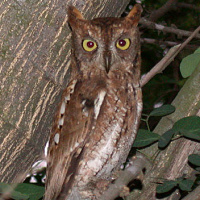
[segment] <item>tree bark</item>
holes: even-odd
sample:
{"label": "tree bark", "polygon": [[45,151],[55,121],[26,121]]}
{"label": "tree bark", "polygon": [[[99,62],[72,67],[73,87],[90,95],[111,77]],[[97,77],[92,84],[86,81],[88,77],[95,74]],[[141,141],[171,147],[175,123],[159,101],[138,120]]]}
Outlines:
{"label": "tree bark", "polygon": [[[188,157],[190,154],[199,152],[200,146],[199,142],[192,141],[184,138],[173,141],[164,151],[160,151],[157,157],[152,162],[152,166],[148,168],[145,177],[144,175],[143,187],[142,191],[134,191],[128,199],[146,200],[149,199],[153,200],[157,199],[155,190],[157,185],[156,182],[162,181],[164,179],[173,180],[181,176],[186,173],[186,177],[193,177],[193,170],[188,164]],[[182,118],[187,116],[196,115],[200,116],[200,92],[199,88],[200,82],[200,64],[191,76],[187,81],[175,99],[172,104],[176,107],[175,113],[165,117],[163,117],[153,132],[157,133],[162,134],[171,128],[175,122]],[[147,148],[142,152],[152,158],[158,150],[157,144],[154,145]],[[166,200],[173,199],[169,197],[170,198],[163,198]]]}
{"label": "tree bark", "polygon": [[63,89],[66,85],[70,74],[69,70],[70,62],[70,30],[67,23],[67,6],[72,4],[78,8],[86,18],[90,18],[104,16],[120,16],[129,2],[129,0],[95,0],[91,1],[75,0],[68,1],[58,0],[33,0],[29,1],[21,0],[2,0],[0,3],[0,78],[1,82],[0,99],[0,176],[0,182],[18,182],[22,181],[30,170],[33,163],[42,158],[44,147],[48,139],[52,119]]}

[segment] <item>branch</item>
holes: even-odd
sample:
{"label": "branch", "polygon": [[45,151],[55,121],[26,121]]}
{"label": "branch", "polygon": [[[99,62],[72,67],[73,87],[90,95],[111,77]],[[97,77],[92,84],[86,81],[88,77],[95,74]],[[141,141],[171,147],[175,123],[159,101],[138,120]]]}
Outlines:
{"label": "branch", "polygon": [[147,162],[146,158],[141,154],[140,154],[135,157],[132,158],[132,162],[130,166],[125,169],[124,171],[120,171],[119,177],[116,179],[115,183],[110,185],[107,191],[101,196],[100,200],[112,200],[119,196],[119,195],[123,188],[125,186],[131,181],[137,178],[138,176],[142,171],[145,167]]}
{"label": "branch", "polygon": [[156,10],[152,12],[149,18],[149,20],[153,22],[157,21],[157,19],[161,17],[167,13],[168,12],[176,8],[176,6],[177,0],[168,0],[163,6]]}
{"label": "branch", "polygon": [[[167,41],[153,39],[151,38],[142,38],[140,39],[141,43],[155,44],[158,45],[173,46],[175,46],[182,43],[179,42]],[[189,49],[196,50],[198,47],[199,46],[193,45],[187,45],[186,47]]]}
{"label": "branch", "polygon": [[187,8],[192,9],[198,11],[200,11],[200,7],[190,4],[181,2],[179,2],[175,5],[178,7],[183,8]]}
{"label": "branch", "polygon": [[175,46],[170,49],[163,59],[152,68],[141,80],[141,85],[142,87],[151,79],[157,74],[162,72],[174,59],[177,55],[197,34],[200,30],[200,26],[189,36],[186,41],[181,44]]}
{"label": "branch", "polygon": [[163,199],[164,200],[180,200],[181,197],[179,189],[176,189],[171,195]]}
{"label": "branch", "polygon": [[[156,29],[164,32],[177,34],[179,36],[187,36],[187,37],[191,35],[192,33],[193,32],[183,30],[170,27],[164,26],[160,24],[155,23],[150,21],[145,18],[141,18],[140,23],[141,24],[145,27],[151,29]],[[196,38],[200,39],[200,34],[196,34],[195,37]]]}
{"label": "branch", "polygon": [[187,3],[182,2],[178,2],[178,0],[168,0],[163,6],[156,10],[151,13],[149,17],[149,20],[153,22],[157,21],[157,20],[168,12],[174,10],[176,10],[176,8],[185,8],[192,9],[198,11],[200,11],[200,7]]}
{"label": "branch", "polygon": [[160,40],[149,38],[142,38],[139,40],[143,43],[155,44],[159,45],[174,46],[179,44],[181,44],[177,42],[167,41]]}

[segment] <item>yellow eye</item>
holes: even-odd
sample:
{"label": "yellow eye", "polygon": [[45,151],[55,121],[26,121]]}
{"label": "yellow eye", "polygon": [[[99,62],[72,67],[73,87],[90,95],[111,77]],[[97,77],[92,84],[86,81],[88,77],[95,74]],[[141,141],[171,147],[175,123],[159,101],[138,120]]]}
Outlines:
{"label": "yellow eye", "polygon": [[90,52],[96,49],[97,47],[97,45],[95,41],[87,39],[85,39],[84,41],[83,39],[83,43],[82,46],[83,44],[83,49],[86,51]]}
{"label": "yellow eye", "polygon": [[118,49],[123,50],[127,50],[129,48],[130,44],[130,39],[126,38],[125,39],[121,39],[117,41],[116,46]]}

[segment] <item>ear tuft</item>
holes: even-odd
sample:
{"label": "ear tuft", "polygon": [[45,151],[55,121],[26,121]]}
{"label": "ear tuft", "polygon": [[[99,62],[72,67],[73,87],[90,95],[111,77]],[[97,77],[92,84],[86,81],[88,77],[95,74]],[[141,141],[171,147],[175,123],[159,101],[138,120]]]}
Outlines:
{"label": "ear tuft", "polygon": [[137,26],[141,16],[141,14],[143,10],[141,5],[139,4],[135,4],[135,5],[126,17],[126,19],[129,19],[133,21],[133,24]]}
{"label": "ear tuft", "polygon": [[73,6],[69,6],[68,9],[68,22],[71,24],[75,23],[77,20],[84,20],[84,18],[80,11]]}

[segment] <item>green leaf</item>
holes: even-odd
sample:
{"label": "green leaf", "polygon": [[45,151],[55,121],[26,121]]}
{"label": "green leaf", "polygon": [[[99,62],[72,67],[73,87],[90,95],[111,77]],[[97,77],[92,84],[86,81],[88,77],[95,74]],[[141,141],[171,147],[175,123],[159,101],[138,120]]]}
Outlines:
{"label": "green leaf", "polygon": [[200,140],[200,117],[196,116],[189,116],[191,117],[186,117],[179,120],[174,124],[173,129],[177,132],[181,133],[183,136],[191,139]]}
{"label": "green leaf", "polygon": [[22,184],[18,184],[15,190],[25,194],[29,195],[29,200],[37,200],[41,198],[44,194],[45,188],[41,186],[38,186],[33,184],[25,183],[20,183]]}
{"label": "green leaf", "polygon": [[187,138],[200,141],[200,133],[183,133],[183,136]]}
{"label": "green leaf", "polygon": [[166,147],[170,142],[174,134],[174,130],[172,129],[171,129],[167,131],[159,138],[158,143],[158,147],[162,149]]}
{"label": "green leaf", "polygon": [[186,179],[182,180],[182,181],[178,183],[179,187],[182,191],[187,191],[188,192],[192,190],[192,187],[194,183],[194,181],[190,179]]}
{"label": "green leaf", "polygon": [[9,190],[10,191],[14,190],[13,189],[9,184],[4,183],[0,183],[0,191],[1,193]]}
{"label": "green leaf", "polygon": [[173,188],[177,186],[178,182],[177,184],[177,181],[165,181],[164,183],[157,186],[156,191],[158,193],[164,193],[168,192],[173,189]]}
{"label": "green leaf", "polygon": [[158,108],[156,108],[148,115],[151,116],[165,116],[170,114],[174,112],[175,111],[175,107],[171,105],[164,105]]}
{"label": "green leaf", "polygon": [[149,131],[143,129],[139,129],[138,133],[134,142],[133,147],[144,147],[149,145],[155,142],[159,139],[160,135]]}
{"label": "green leaf", "polygon": [[6,193],[10,193],[10,197],[15,200],[28,200],[29,198],[29,196],[25,194],[23,194],[17,191],[14,190],[16,189],[9,184],[4,183],[0,183],[0,194]]}
{"label": "green leaf", "polygon": [[188,161],[192,164],[199,167],[200,165],[200,155],[195,154],[191,154],[188,158]]}
{"label": "green leaf", "polygon": [[199,50],[197,50],[196,53],[192,54],[184,58],[180,64],[180,71],[184,79],[185,78],[186,78],[190,76],[198,65],[200,64],[200,53],[197,53]]}
{"label": "green leaf", "polygon": [[194,54],[199,53],[200,53],[200,47],[196,50],[195,50]]}

